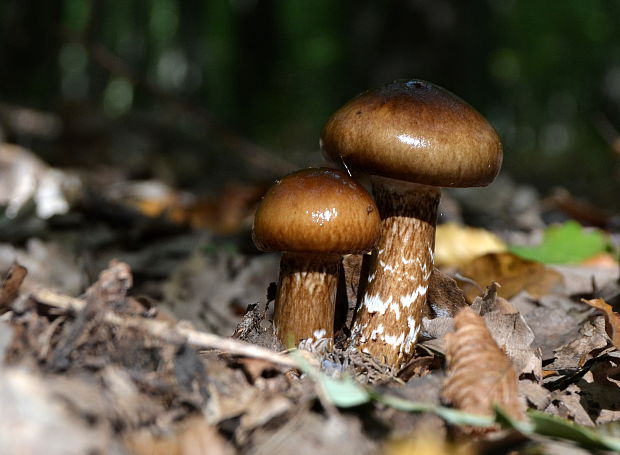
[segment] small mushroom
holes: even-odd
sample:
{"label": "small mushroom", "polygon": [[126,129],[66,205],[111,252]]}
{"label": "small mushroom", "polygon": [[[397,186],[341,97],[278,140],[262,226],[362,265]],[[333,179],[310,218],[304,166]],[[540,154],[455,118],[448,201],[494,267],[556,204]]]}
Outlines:
{"label": "small mushroom", "polygon": [[429,279],[433,266],[434,233],[441,187],[460,187],[485,186],[493,181],[500,169],[502,160],[502,148],[496,131],[474,108],[447,90],[422,80],[401,80],[362,94],[348,102],[329,119],[322,132],[321,147],[327,158],[348,168],[372,175],[373,192],[382,218],[382,231],[372,256],[367,286],[352,328],[353,342],[361,349],[383,359],[392,366],[399,367],[411,357],[420,327]]}
{"label": "small mushroom", "polygon": [[276,334],[284,345],[296,344],[305,339],[333,339],[334,315],[338,273],[342,254],[366,252],[371,249],[379,235],[380,221],[378,210],[371,196],[365,189],[343,172],[325,168],[302,170],[291,174],[276,182],[265,195],[256,212],[253,229],[253,240],[258,249],[265,251],[282,251],[279,280],[273,318]]}

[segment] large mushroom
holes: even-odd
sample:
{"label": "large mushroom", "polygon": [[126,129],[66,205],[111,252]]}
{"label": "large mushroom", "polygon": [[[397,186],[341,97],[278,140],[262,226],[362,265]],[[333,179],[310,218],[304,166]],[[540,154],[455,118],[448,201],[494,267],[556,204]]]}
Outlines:
{"label": "large mushroom", "polygon": [[429,279],[433,266],[434,233],[441,187],[461,187],[486,186],[494,180],[501,166],[502,148],[496,131],[473,107],[446,90],[423,80],[404,80],[391,83],[377,90],[365,92],[348,102],[329,119],[322,132],[321,147],[327,159],[351,169],[371,174],[373,191],[382,219],[382,228],[380,238],[373,252],[365,294],[358,309],[352,329],[353,343],[363,350],[383,359],[395,368],[401,366],[411,357],[420,327]]}
{"label": "large mushroom", "polygon": [[377,207],[369,193],[346,174],[335,169],[319,168],[302,170],[291,174],[278,181],[268,190],[256,212],[253,229],[253,238],[257,248],[263,251],[282,251],[279,280],[273,318],[276,334],[283,344],[288,345],[310,339],[314,341],[333,338],[335,303],[338,274],[342,254],[366,252],[371,249],[379,235],[380,221]]}

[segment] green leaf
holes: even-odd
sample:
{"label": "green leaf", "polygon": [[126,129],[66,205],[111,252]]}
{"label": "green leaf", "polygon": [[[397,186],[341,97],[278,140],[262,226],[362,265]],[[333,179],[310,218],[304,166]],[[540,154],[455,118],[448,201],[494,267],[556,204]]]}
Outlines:
{"label": "green leaf", "polygon": [[513,418],[499,407],[495,407],[495,414],[491,416],[483,416],[469,413],[428,403],[411,401],[397,396],[381,394],[371,388],[362,386],[349,377],[341,379],[330,378],[314,368],[300,355],[294,352],[290,354],[297,360],[300,369],[314,380],[321,389],[326,399],[336,406],[342,408],[356,406],[374,401],[401,411],[417,413],[428,412],[436,414],[451,424],[484,427],[489,427],[498,424],[505,428],[516,430],[525,435],[539,435],[567,441],[572,441],[587,449],[620,451],[620,438],[606,436],[600,433],[594,428],[585,427],[563,418],[533,410],[528,411],[529,420],[520,421]]}
{"label": "green leaf", "polygon": [[549,437],[560,440],[571,441],[576,443],[585,448],[590,449],[609,450],[620,451],[620,439],[613,437],[604,436],[597,431],[597,429],[580,425],[566,419],[534,410],[528,410],[529,422],[524,422],[516,421],[499,408],[495,409],[497,423],[498,422],[505,428],[512,428],[526,435],[536,435]]}
{"label": "green leaf", "polygon": [[537,434],[561,439],[573,441],[586,448],[620,451],[620,439],[616,438],[603,436],[597,433],[594,429],[580,425],[559,417],[537,411],[531,411],[529,414],[533,427],[533,432]]}
{"label": "green leaf", "polygon": [[290,353],[298,364],[300,369],[317,383],[328,400],[337,407],[346,408],[356,406],[367,403],[371,400],[371,396],[366,388],[359,384],[349,377],[345,377],[341,379],[334,379],[327,376],[318,371],[314,368],[300,355],[294,351]]}
{"label": "green leaf", "polygon": [[342,408],[346,408],[356,406],[370,402],[370,396],[366,389],[348,377],[338,380],[323,375],[319,375],[318,382],[324,391],[328,399],[336,406]]}
{"label": "green leaf", "polygon": [[563,224],[549,227],[545,230],[542,243],[534,247],[520,246],[510,246],[510,251],[523,258],[545,263],[564,264],[574,264],[579,263],[590,257],[609,249],[609,242],[605,234],[598,230],[584,230],[580,224],[574,221],[568,221]]}
{"label": "green leaf", "polygon": [[515,419],[506,412],[499,406],[494,406],[495,417],[495,421],[504,428],[515,429],[523,434],[528,435],[533,433],[533,427],[531,423],[527,421],[520,421]]}
{"label": "green leaf", "polygon": [[372,392],[372,396],[375,401],[383,403],[395,409],[407,412],[431,412],[441,417],[449,423],[457,425],[469,425],[481,427],[487,427],[491,426],[495,423],[493,417],[467,413],[454,409],[438,406],[428,403],[420,402],[416,402],[390,395],[382,395]]}

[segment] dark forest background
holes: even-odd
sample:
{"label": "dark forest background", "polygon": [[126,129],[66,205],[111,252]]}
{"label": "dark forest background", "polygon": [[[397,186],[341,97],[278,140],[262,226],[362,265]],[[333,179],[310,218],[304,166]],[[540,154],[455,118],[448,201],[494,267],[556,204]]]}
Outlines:
{"label": "dark forest background", "polygon": [[159,178],[175,186],[214,191],[225,182],[270,179],[297,166],[322,163],[317,143],[323,123],[335,109],[359,92],[399,78],[423,78],[446,87],[478,108],[500,132],[505,148],[504,170],[519,182],[533,184],[544,194],[559,185],[605,209],[620,209],[620,143],[617,131],[620,127],[620,2],[602,0],[541,2],[534,0],[457,1],[281,0],[1,0],[0,5],[0,134],[3,139],[29,147],[54,166],[106,166],[122,168],[131,178]]}

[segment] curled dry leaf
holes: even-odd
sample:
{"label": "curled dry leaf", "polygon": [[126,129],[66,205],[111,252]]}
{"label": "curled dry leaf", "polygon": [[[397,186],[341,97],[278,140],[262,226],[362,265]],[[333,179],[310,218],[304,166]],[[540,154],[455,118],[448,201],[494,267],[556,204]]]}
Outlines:
{"label": "curled dry leaf", "polygon": [[605,317],[605,329],[612,342],[616,349],[620,350],[620,316],[618,313],[614,312],[612,306],[600,298],[588,300],[584,299],[582,301],[587,304],[602,311]]}
{"label": "curled dry leaf", "polygon": [[483,319],[468,308],[464,308],[455,317],[455,333],[446,335],[446,356],[448,367],[448,375],[443,388],[443,398],[462,411],[484,415],[493,414],[493,405],[497,405],[514,418],[523,420],[522,404],[518,396],[517,376],[510,360],[494,341],[487,328]]}

